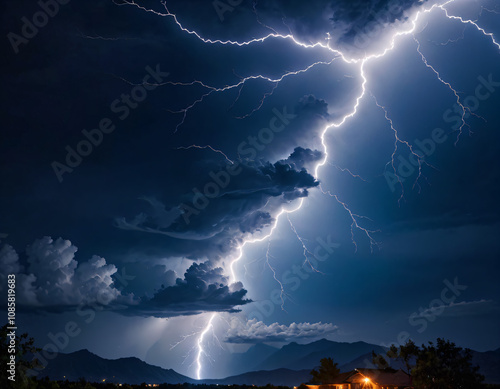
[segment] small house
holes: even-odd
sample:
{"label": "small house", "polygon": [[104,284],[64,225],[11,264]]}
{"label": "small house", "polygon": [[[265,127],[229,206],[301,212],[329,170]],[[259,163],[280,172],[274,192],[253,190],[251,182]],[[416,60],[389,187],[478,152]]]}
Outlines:
{"label": "small house", "polygon": [[340,374],[333,383],[320,385],[305,385],[310,389],[401,389],[412,388],[411,378],[408,374],[401,370],[363,369],[359,368],[352,371]]}

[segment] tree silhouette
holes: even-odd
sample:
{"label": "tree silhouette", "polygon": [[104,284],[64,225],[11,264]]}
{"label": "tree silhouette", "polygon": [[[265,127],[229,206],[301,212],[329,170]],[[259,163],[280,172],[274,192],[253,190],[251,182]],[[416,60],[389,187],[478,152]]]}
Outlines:
{"label": "tree silhouette", "polygon": [[[8,325],[6,324],[0,328],[0,345],[1,349],[0,356],[0,360],[2,365],[2,369],[0,369],[0,382],[5,383],[5,387],[22,388],[27,388],[32,387],[33,381],[26,376],[26,370],[32,369],[38,366],[38,361],[31,356],[42,349],[34,347],[34,338],[29,338],[27,333],[15,337],[16,374],[16,378],[15,382],[9,381],[6,367],[7,362],[12,354],[8,353],[8,347],[10,339],[8,336],[10,330],[7,329]],[[7,386],[8,383],[11,386]]]}
{"label": "tree silhouette", "polygon": [[386,354],[386,359],[383,355],[378,355],[372,352],[372,358],[373,362],[378,368],[385,369],[391,368],[388,360],[396,360],[403,363],[408,374],[412,376],[414,387],[418,389],[453,389],[457,388],[466,389],[475,389],[481,387],[481,383],[485,378],[478,373],[479,367],[472,366],[472,355],[470,350],[457,347],[454,343],[438,338],[436,346],[430,341],[428,346],[424,345],[420,348],[411,340],[399,347],[392,345]]}
{"label": "tree silhouette", "polygon": [[411,369],[415,366],[417,358],[419,354],[419,349],[412,340],[408,340],[406,344],[398,346],[392,345],[386,353],[386,359],[382,355],[378,355],[372,350],[372,361],[378,368],[383,369],[389,369],[391,364],[387,360],[387,359],[401,362],[404,366],[407,374],[411,375]]}
{"label": "tree silhouette", "polygon": [[340,373],[340,370],[337,363],[334,363],[332,358],[324,358],[320,360],[320,366],[318,371],[314,369],[309,373],[312,375],[311,384],[325,384],[334,383],[336,379]]}
{"label": "tree silhouette", "polygon": [[478,373],[479,367],[472,365],[472,355],[470,349],[464,349],[457,347],[454,343],[438,338],[436,346],[430,341],[428,346],[423,345],[419,353],[417,363],[413,371],[413,381],[416,388],[426,389],[430,388],[435,389],[450,389],[454,388],[473,389],[480,387],[484,377]]}

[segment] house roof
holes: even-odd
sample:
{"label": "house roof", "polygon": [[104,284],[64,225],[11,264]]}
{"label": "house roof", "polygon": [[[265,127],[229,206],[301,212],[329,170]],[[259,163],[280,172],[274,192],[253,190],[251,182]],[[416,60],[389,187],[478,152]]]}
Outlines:
{"label": "house roof", "polygon": [[339,375],[333,383],[336,384],[340,384],[345,383],[347,379],[351,376],[353,372],[351,371],[352,372],[347,372],[339,374]]}
{"label": "house roof", "polygon": [[408,374],[401,370],[395,371],[389,371],[378,369],[357,369],[355,370],[364,377],[369,378],[370,380],[378,385],[385,386],[411,386],[411,378]]}
{"label": "house roof", "polygon": [[380,386],[392,386],[411,387],[411,377],[402,370],[394,371],[379,369],[364,369],[360,368],[349,372],[341,373],[331,384],[319,385],[306,385],[311,389],[331,389],[333,385],[338,385],[348,383],[359,382],[363,379],[367,378],[374,383]]}
{"label": "house roof", "polygon": [[313,389],[331,389],[331,385],[336,384],[342,384],[347,382],[346,380],[351,376],[357,372],[353,371],[349,371],[351,372],[340,373],[333,382],[332,382],[328,384],[312,385],[310,384],[306,385],[308,388]]}

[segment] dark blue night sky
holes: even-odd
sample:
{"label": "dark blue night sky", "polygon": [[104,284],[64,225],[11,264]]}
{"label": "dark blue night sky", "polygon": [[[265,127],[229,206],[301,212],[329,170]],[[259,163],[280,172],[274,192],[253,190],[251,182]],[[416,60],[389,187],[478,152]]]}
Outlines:
{"label": "dark blue night sky", "polygon": [[[17,274],[18,327],[34,336],[41,348],[71,320],[82,330],[62,352],[85,348],[105,358],[133,356],[190,376],[217,377],[228,375],[224,360],[258,342],[276,345],[321,339],[389,345],[410,337],[418,343],[442,337],[482,352],[500,347],[499,319],[500,199],[500,7],[494,0],[416,1],[410,0],[218,1],[46,0],[38,3],[24,0],[2,2],[2,128],[0,140],[0,264],[0,289],[5,300],[8,274]],[[197,372],[197,340],[211,322],[203,344],[212,357],[202,357],[203,368]]]}

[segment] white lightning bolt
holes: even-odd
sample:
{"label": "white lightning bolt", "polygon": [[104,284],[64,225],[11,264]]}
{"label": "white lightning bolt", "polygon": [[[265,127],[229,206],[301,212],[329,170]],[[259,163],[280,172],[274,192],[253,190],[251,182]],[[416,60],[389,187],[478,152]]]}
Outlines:
{"label": "white lightning bolt", "polygon": [[[468,20],[469,19],[464,19],[461,17],[453,15],[450,15],[448,11],[448,10],[444,7],[450,3],[455,2],[455,0],[450,0],[443,4],[438,7],[443,10],[446,15],[446,17],[450,19],[457,20],[464,24],[468,24],[473,26],[484,35],[490,38],[493,44],[499,49],[500,49],[500,44],[496,41],[494,36],[493,33],[486,32],[485,30],[478,25],[476,21]],[[488,12],[497,12],[486,9]],[[483,6],[482,9],[485,9]]]}
{"label": "white lightning bolt", "polygon": [[304,203],[304,198],[301,198],[297,207],[289,210],[282,208],[275,218],[274,222],[268,234],[262,237],[246,240],[237,248],[238,254],[230,263],[230,272],[231,276],[230,283],[236,282],[236,277],[234,271],[234,265],[242,258],[243,254],[243,250],[246,245],[251,243],[262,242],[269,238],[273,233],[277,226],[280,218],[284,214],[286,214],[295,212],[302,207],[303,201]]}
{"label": "white lightning bolt", "polygon": [[[273,32],[265,36],[241,42],[237,41],[204,38],[198,33],[183,26],[178,20],[176,15],[169,12],[165,2],[161,2],[165,9],[165,13],[146,8],[131,0],[124,0],[124,2],[116,5],[129,5],[134,6],[144,11],[153,13],[159,16],[172,18],[177,26],[183,31],[208,44],[235,45],[241,47],[261,43],[269,39],[276,39],[291,40],[297,45],[307,49],[320,48],[330,51],[349,64],[359,64],[359,69],[361,80],[361,91],[355,100],[352,110],[338,121],[327,125],[321,133],[321,141],[324,157],[314,168],[314,177],[318,177],[319,169],[328,162],[328,151],[325,139],[327,132],[332,128],[339,128],[349,119],[355,116],[361,101],[366,96],[368,80],[365,73],[365,67],[370,60],[383,57],[395,48],[397,39],[403,36],[414,35],[419,19],[423,14],[427,14],[436,8],[442,9],[448,19],[457,20],[464,24],[473,26],[484,35],[490,38],[493,44],[500,49],[500,45],[492,33],[487,32],[474,21],[451,15],[445,7],[457,0],[449,0],[441,4],[437,3],[424,10],[417,11],[409,23],[410,27],[404,30],[395,32],[390,38],[386,47],[380,52],[359,58],[349,58],[342,52],[329,46],[330,39],[326,39],[326,43],[319,42],[308,44],[298,41],[292,33],[285,35],[280,34],[270,27],[260,23],[254,3],[254,9],[259,23],[268,28]],[[183,114],[182,121],[176,126],[176,131],[184,121],[189,110],[215,92],[222,92],[236,88],[242,88],[245,82],[254,79],[262,79],[275,84],[273,90],[284,77],[308,71],[312,67],[325,62],[318,62],[302,70],[287,73],[278,79],[273,79],[261,75],[246,77],[236,84],[219,88],[209,86],[199,81],[194,81],[187,83],[178,83],[166,82],[172,85],[200,85],[209,90],[197,100],[187,107],[176,112]],[[230,281],[235,283],[234,265],[242,258],[244,247],[250,243],[263,242],[271,236],[276,228],[280,217],[284,214],[288,215],[300,209],[305,201],[303,197],[294,209],[281,208],[276,217],[267,235],[246,240],[237,247],[237,256],[230,262]],[[345,202],[341,201],[337,195],[325,190],[320,186],[321,192],[335,198],[349,214],[352,220],[351,233],[354,245],[357,247],[354,237],[354,230],[358,229],[364,232],[368,238],[372,249],[378,244],[370,235],[375,232],[367,229],[359,225],[358,220],[363,217],[352,212]],[[201,379],[202,363],[202,356],[206,354],[203,347],[204,337],[213,326],[213,321],[217,314],[213,313],[210,318],[205,328],[199,337],[197,342],[198,352],[196,360],[197,364],[197,378]],[[465,121],[465,113],[468,109],[461,103],[458,93],[450,84],[442,79],[440,75],[428,62],[420,49],[420,43],[414,38],[418,44],[417,50],[426,66],[434,71],[439,81],[451,89],[463,111],[461,131],[463,127],[468,125]],[[399,143],[406,145],[419,160],[419,173],[416,183],[421,176],[421,163],[425,163],[419,155],[415,153],[409,143],[400,139],[386,108],[377,103],[378,106],[384,110],[386,119],[390,124],[395,136],[395,153]],[[261,107],[265,99],[270,94],[265,94],[259,105],[250,114]],[[291,223],[294,231],[302,244],[306,255],[308,251]],[[394,169],[394,155],[391,163]],[[496,12],[487,9],[482,8],[489,12]],[[206,146],[215,151],[212,147]]]}
{"label": "white lightning bolt", "polygon": [[212,328],[213,328],[213,321],[217,314],[213,313],[210,318],[205,328],[201,333],[197,341],[198,351],[196,359],[197,365],[197,379],[200,380],[201,378],[202,364],[201,360],[202,356],[206,354],[203,347],[203,340],[208,331]]}

